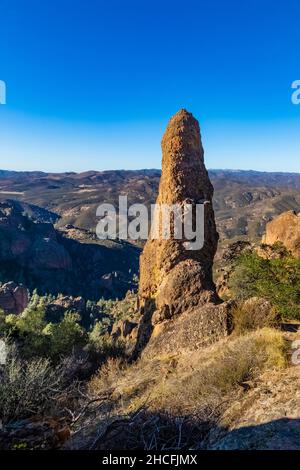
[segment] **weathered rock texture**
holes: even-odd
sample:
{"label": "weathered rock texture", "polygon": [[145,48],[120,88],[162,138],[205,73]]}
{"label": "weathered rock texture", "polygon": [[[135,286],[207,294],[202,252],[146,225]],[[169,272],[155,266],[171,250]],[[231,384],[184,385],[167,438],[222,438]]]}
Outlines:
{"label": "weathered rock texture", "polygon": [[300,214],[297,215],[294,211],[289,211],[283,213],[267,224],[266,228],[266,232],[262,240],[263,243],[269,245],[273,245],[277,242],[281,242],[295,257],[300,257]]}
{"label": "weathered rock texture", "polygon": [[247,393],[239,394],[228,406],[222,418],[222,425],[212,429],[209,437],[200,448],[214,450],[300,450],[300,437],[299,402],[300,398],[299,379],[299,366],[293,366],[280,371],[269,370],[259,378],[257,382],[251,384],[251,388]]}
{"label": "weathered rock texture", "polygon": [[[198,121],[190,113],[182,109],[170,120],[162,140],[162,173],[156,205],[166,204],[168,205],[189,203],[194,204],[205,203],[205,214],[204,231],[205,241],[202,249],[194,250],[187,250],[185,246],[185,240],[178,240],[173,237],[167,240],[160,239],[156,240],[149,239],[146,244],[140,260],[140,276],[139,299],[142,317],[136,350],[140,351],[148,341],[155,325],[189,311],[191,315],[196,315],[198,320],[197,331],[212,335],[224,334],[226,327],[226,315],[215,309],[210,309],[206,316],[203,308],[209,304],[216,304],[220,302],[216,292],[212,277],[212,265],[218,242],[218,234],[216,228],[212,204],[213,188],[204,164],[204,154],[202,146]],[[177,332],[185,329],[184,324]],[[152,336],[156,337],[157,330]],[[164,325],[169,330],[170,326]]]}
{"label": "weathered rock texture", "polygon": [[0,288],[0,308],[6,313],[13,314],[17,314],[22,313],[27,306],[29,301],[29,292],[24,286],[15,284],[14,282],[9,282],[4,284]]}

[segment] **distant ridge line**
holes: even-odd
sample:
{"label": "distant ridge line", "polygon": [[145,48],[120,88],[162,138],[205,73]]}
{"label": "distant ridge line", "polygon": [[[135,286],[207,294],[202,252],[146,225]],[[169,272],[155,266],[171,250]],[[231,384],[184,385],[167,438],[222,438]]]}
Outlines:
{"label": "distant ridge line", "polygon": [[[0,177],[13,176],[19,175],[38,176],[61,175],[66,176],[85,175],[90,174],[113,173],[133,173],[135,174],[140,173],[142,174],[154,172],[160,172],[161,170],[157,168],[146,168],[142,169],[117,169],[95,170],[90,170],[79,172],[72,171],[66,172],[46,172],[39,170],[8,170],[0,169]],[[282,175],[295,175],[300,176],[300,172],[271,171],[265,171],[249,169],[249,170],[242,169],[218,168],[209,168],[208,171],[213,174],[224,172],[225,173],[245,174],[249,174]]]}

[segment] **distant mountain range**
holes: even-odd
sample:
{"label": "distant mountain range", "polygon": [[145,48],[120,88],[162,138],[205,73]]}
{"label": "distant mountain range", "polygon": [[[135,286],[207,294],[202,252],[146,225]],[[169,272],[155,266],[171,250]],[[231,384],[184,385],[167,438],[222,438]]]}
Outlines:
{"label": "distant mountain range", "polygon": [[300,189],[300,173],[278,172],[263,172],[252,170],[228,170],[217,169],[208,171],[212,179],[217,178],[225,178],[229,177],[230,179],[240,183],[253,184],[269,186],[276,186]]}
{"label": "distant mountain range", "polygon": [[[276,185],[300,188],[300,173],[292,172],[265,172],[253,170],[212,169],[209,170],[210,178],[216,178],[229,177],[240,182],[247,182],[249,183],[254,179],[261,184],[270,185]],[[19,179],[24,177],[33,178],[56,178],[60,179],[65,177],[79,179],[93,178],[102,175],[110,175],[115,174],[120,176],[141,175],[151,176],[160,174],[160,169],[125,170],[89,171],[79,173],[75,172],[53,173],[38,171],[24,171],[2,170],[0,168],[0,178],[4,178],[11,177]]]}
{"label": "distant mountain range", "polygon": [[[60,217],[56,222],[58,227],[62,227],[67,224],[71,224],[80,228],[94,230],[97,222],[95,214],[97,206],[101,203],[108,202],[118,205],[118,195],[127,194],[129,204],[139,202],[148,205],[155,202],[160,176],[160,170],[154,169],[137,170],[88,171],[83,173],[46,173],[37,171],[29,172],[20,172],[0,170],[0,200],[8,199],[16,199],[48,210]],[[278,214],[290,209],[299,211],[300,203],[300,173],[294,173],[215,169],[208,171],[215,189],[214,205],[216,214],[218,228],[222,240],[238,238],[259,238],[264,230],[266,222]]]}

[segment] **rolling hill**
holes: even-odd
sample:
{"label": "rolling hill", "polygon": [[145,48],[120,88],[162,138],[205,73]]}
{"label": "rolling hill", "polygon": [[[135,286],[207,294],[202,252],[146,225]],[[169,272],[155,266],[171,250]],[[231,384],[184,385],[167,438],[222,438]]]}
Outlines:
{"label": "rolling hill", "polygon": [[[118,206],[118,195],[128,195],[128,203],[144,203],[148,206],[156,200],[160,175],[160,170],[150,169],[133,171],[117,170],[99,172],[94,170],[82,173],[72,173],[15,172],[0,170],[0,200],[13,199],[38,206],[58,215],[57,227],[63,227],[68,224],[81,228],[94,231],[97,222],[95,214],[97,206],[105,201]],[[294,173],[275,173],[235,170],[210,170],[210,176],[215,189],[214,200],[214,205],[221,242],[229,239],[244,238],[253,239],[260,238],[265,228],[266,223],[276,215],[287,210],[299,210],[300,202],[300,174]]]}

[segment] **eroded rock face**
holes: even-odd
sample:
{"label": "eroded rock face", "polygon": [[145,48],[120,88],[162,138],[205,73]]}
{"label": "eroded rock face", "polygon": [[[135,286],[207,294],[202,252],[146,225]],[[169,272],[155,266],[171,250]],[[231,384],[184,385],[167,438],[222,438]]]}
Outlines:
{"label": "eroded rock face", "polygon": [[[0,201],[0,250],[1,282],[13,281],[27,286],[30,291],[37,289],[40,295],[50,293],[54,295],[61,293],[66,296],[80,296],[86,299],[97,300],[102,297],[107,298],[123,297],[129,289],[133,288],[132,274],[137,272],[140,249],[128,243],[116,244],[113,249],[103,244],[97,243],[91,238],[85,238],[85,242],[81,242],[83,237],[88,236],[86,232],[75,229],[62,231],[55,228],[52,223],[43,222],[46,217],[42,209],[35,207],[35,218],[16,200]],[[42,221],[37,217],[38,210],[42,211]]]}
{"label": "eroded rock face", "polygon": [[28,289],[24,287],[13,282],[9,282],[4,284],[0,288],[0,307],[5,313],[10,314],[18,314],[22,313],[27,306],[29,301],[29,294]]}
{"label": "eroded rock face", "polygon": [[300,257],[300,214],[297,215],[294,211],[289,211],[281,214],[273,220],[267,224],[266,228],[266,232],[262,239],[262,243],[269,245],[273,245],[277,242],[282,243],[295,257]]}
{"label": "eroded rock face", "polygon": [[[161,239],[149,239],[146,244],[140,260],[140,276],[139,299],[142,316],[137,346],[137,350],[141,350],[148,341],[155,325],[170,319],[175,318],[182,313],[203,307],[209,303],[216,304],[220,303],[212,277],[212,268],[214,256],[217,250],[218,238],[212,205],[213,189],[204,162],[204,154],[202,146],[198,121],[190,113],[182,109],[170,120],[162,140],[162,173],[156,205],[166,204],[168,205],[179,204],[183,206],[187,203],[194,205],[204,203],[204,244],[202,248],[195,250],[187,250],[185,244],[186,240],[177,239],[173,236],[167,240]],[[211,310],[208,315],[213,322],[214,317],[218,319],[215,327],[205,328],[202,321],[203,330],[219,331],[219,316]],[[222,332],[224,328],[224,317],[222,321]]]}

